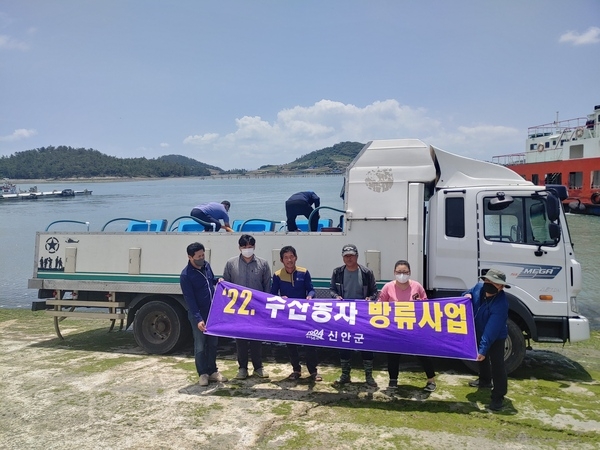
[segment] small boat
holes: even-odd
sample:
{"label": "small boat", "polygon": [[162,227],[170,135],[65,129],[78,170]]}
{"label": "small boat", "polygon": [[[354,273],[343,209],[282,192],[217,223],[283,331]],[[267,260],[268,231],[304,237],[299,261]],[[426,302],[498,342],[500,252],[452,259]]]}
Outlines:
{"label": "small boat", "polygon": [[87,189],[81,190],[66,189],[49,191],[39,191],[37,186],[30,187],[27,191],[18,190],[16,185],[6,180],[0,188],[0,200],[37,200],[41,198],[50,198],[73,197],[83,195],[91,195],[92,191]]}
{"label": "small boat", "polygon": [[5,180],[3,184],[0,188],[0,195],[9,194],[16,194],[17,190],[16,185],[11,183],[6,180]]}
{"label": "small boat", "polygon": [[600,215],[600,105],[596,105],[593,112],[585,117],[553,122],[528,128],[525,152],[505,155],[493,156],[493,162],[506,166],[536,185],[564,185],[568,187],[569,197],[563,203],[567,212],[595,215]]}

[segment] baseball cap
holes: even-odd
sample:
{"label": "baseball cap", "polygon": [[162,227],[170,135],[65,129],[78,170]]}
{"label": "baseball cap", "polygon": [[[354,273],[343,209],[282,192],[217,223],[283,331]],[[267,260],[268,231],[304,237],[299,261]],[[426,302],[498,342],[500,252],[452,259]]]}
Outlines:
{"label": "baseball cap", "polygon": [[497,284],[504,285],[505,288],[511,288],[509,287],[511,286],[506,283],[506,277],[505,273],[497,269],[490,269],[486,272],[487,273],[479,278],[484,279],[486,279],[492,282]]}
{"label": "baseball cap", "polygon": [[345,245],[342,249],[342,256],[351,255],[357,255],[358,257],[358,251],[356,246],[352,244],[347,244],[349,245]]}

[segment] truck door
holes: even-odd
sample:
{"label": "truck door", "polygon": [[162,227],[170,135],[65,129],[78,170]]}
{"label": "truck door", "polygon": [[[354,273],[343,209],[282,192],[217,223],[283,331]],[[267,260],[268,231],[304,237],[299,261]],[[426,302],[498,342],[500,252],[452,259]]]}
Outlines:
{"label": "truck door", "polygon": [[533,315],[556,316],[567,316],[569,295],[567,284],[567,279],[569,270],[565,252],[565,246],[558,232],[559,228],[558,219],[553,222],[548,216],[548,196],[529,193],[489,192],[479,192],[478,199],[478,241],[479,249],[478,264],[479,276],[492,266],[506,272],[508,283],[513,286],[507,293],[513,294],[527,306]]}

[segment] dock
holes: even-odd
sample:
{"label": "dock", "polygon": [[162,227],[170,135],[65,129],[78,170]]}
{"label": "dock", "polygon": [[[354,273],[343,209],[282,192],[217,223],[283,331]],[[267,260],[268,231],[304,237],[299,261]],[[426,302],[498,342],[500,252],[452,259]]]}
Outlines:
{"label": "dock", "polygon": [[47,198],[65,198],[86,195],[91,195],[93,191],[86,189],[82,190],[62,189],[63,190],[43,191],[32,190],[24,192],[0,193],[0,200],[35,200]]}

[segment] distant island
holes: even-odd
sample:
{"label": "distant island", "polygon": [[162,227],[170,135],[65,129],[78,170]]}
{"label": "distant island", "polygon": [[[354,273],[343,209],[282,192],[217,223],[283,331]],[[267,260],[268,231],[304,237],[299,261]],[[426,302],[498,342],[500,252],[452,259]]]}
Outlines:
{"label": "distant island", "polygon": [[358,142],[341,142],[333,146],[314,151],[287,164],[279,165],[265,165],[256,170],[250,171],[243,169],[224,170],[181,155],[166,155],[155,159],[139,158],[119,158],[106,155],[94,149],[74,148],[68,146],[46,147],[18,152],[12,155],[0,157],[0,178],[28,180],[37,179],[118,178],[138,178],[142,177],[155,178],[198,176],[226,176],[231,175],[246,176],[277,176],[315,174],[342,174],[364,145]]}

